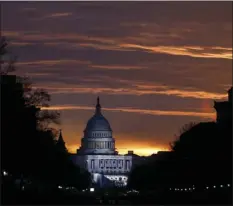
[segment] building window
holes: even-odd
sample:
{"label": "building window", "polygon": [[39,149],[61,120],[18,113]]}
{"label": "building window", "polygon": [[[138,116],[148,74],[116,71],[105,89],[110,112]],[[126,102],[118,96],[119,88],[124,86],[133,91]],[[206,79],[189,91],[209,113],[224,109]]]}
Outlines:
{"label": "building window", "polygon": [[125,170],[128,170],[129,168],[129,160],[126,160],[125,163]]}
{"label": "building window", "polygon": [[91,169],[94,169],[94,160],[91,160]]}

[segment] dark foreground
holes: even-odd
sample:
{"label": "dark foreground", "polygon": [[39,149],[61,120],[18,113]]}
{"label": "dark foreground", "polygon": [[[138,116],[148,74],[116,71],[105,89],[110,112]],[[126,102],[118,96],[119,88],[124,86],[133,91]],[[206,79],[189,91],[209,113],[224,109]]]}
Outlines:
{"label": "dark foreground", "polygon": [[142,205],[149,204],[157,205],[176,204],[185,204],[183,205],[192,204],[227,205],[231,205],[232,201],[232,192],[230,187],[225,189],[217,190],[210,190],[203,192],[198,191],[188,192],[181,192],[169,191],[161,193],[154,191],[147,191],[136,193],[128,193],[125,191],[116,191],[113,193],[105,191],[100,192],[96,191],[95,192],[69,191],[56,190],[48,192],[39,191],[40,193],[33,191],[5,190],[2,191],[2,204],[9,205],[13,205],[26,204],[30,205],[39,204],[53,205],[57,204],[61,205],[65,204],[72,205],[81,205],[99,204],[97,205],[106,204],[119,204],[117,205],[138,204]]}

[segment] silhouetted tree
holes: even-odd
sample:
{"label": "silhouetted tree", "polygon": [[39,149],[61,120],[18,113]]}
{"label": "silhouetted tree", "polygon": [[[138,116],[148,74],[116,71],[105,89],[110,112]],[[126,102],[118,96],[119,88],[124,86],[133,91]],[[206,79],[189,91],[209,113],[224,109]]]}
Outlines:
{"label": "silhouetted tree", "polygon": [[[192,179],[197,182],[209,182],[213,183],[230,181],[231,162],[230,160],[231,146],[229,146],[230,141],[229,134],[224,131],[220,130],[219,126],[214,122],[206,122],[204,123],[200,123],[192,127],[188,130],[184,132],[180,135],[179,139],[175,140],[172,146],[173,151],[177,154],[177,161],[182,162],[180,165],[181,169],[183,175],[188,174],[187,171],[189,171],[192,175]],[[186,166],[189,165],[189,167]]]}
{"label": "silhouetted tree", "polygon": [[179,135],[170,146],[172,150],[167,157],[163,158],[159,157],[155,161],[136,167],[131,173],[129,179],[129,186],[137,189],[154,188],[168,187],[172,185],[175,187],[177,185],[190,185],[195,184],[195,185],[216,184],[223,184],[231,181],[232,171],[232,160],[231,156],[232,148],[231,140],[232,136],[232,128],[229,124],[224,126],[220,126],[214,122],[206,122],[195,124],[196,123],[187,124],[182,128]]}
{"label": "silhouetted tree", "polygon": [[[38,181],[44,181],[55,184],[66,184],[79,181],[80,186],[86,186],[88,180],[88,175],[81,174],[78,167],[74,166],[65,147],[63,149],[63,153],[57,146],[55,136],[55,129],[49,127],[51,123],[58,124],[60,115],[56,112],[45,110],[41,110],[41,107],[49,107],[50,96],[46,91],[39,89],[33,90],[30,81],[26,78],[7,74],[14,70],[6,69],[1,74],[1,152],[2,168],[17,177],[29,177]],[[4,56],[7,52],[7,44],[5,39],[1,39],[1,64],[4,63]],[[8,66],[8,68],[13,65]]]}

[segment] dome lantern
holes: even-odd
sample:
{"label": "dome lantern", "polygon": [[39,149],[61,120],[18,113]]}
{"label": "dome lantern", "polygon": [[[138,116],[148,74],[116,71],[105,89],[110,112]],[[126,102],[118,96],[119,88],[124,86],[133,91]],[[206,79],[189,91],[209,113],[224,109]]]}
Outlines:
{"label": "dome lantern", "polygon": [[97,98],[96,111],[95,113],[97,114],[101,114],[101,107],[99,99],[99,95]]}

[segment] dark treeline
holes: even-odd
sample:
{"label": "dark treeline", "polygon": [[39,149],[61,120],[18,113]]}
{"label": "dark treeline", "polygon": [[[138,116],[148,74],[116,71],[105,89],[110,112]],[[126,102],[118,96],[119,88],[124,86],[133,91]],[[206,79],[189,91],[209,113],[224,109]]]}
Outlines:
{"label": "dark treeline", "polygon": [[[171,148],[171,151],[155,155],[151,157],[152,160],[133,169],[130,175],[128,187],[143,191],[152,190],[162,191],[162,194],[166,194],[165,201],[170,201],[170,197],[180,198],[178,203],[182,203],[185,197],[187,197],[186,203],[195,203],[194,192],[190,193],[178,192],[173,191],[175,188],[193,188],[194,184],[196,188],[196,195],[199,190],[198,195],[205,195],[201,198],[206,198],[205,202],[218,203],[215,201],[220,201],[220,203],[231,203],[231,188],[226,189],[226,185],[232,183],[232,114],[229,109],[230,119],[221,123],[211,122],[191,123],[186,125],[181,129],[180,134],[176,137],[175,141],[170,144]],[[210,189],[214,187],[218,188],[223,184],[225,189],[210,190],[214,193],[206,193],[207,189],[206,188]],[[164,200],[160,204],[164,204]],[[173,204],[176,202],[168,202]],[[169,191],[171,187],[172,191]]]}
{"label": "dark treeline", "polygon": [[180,184],[193,185],[191,184],[199,185],[204,184],[209,185],[231,183],[232,173],[232,137],[231,124],[229,124],[225,127],[220,126],[214,122],[206,122],[204,123],[200,123],[193,125],[188,129],[182,132],[178,138],[171,145],[171,152],[166,153],[157,159],[155,155],[155,160],[137,167],[131,173],[129,186],[134,188],[140,189],[150,187],[154,189],[163,185],[175,186]]}
{"label": "dark treeline", "polygon": [[[79,189],[88,188],[90,181],[90,176],[88,172],[82,170],[74,165],[70,159],[70,155],[65,147],[57,141],[58,132],[54,127],[60,123],[60,114],[54,111],[42,110],[41,107],[49,107],[50,95],[42,89],[32,89],[31,82],[26,78],[9,74],[14,71],[14,61],[10,58],[10,54],[7,49],[7,43],[5,39],[1,38],[0,52],[1,62],[1,162],[2,178],[4,170],[9,174],[10,178],[3,178],[3,193],[12,192],[12,188],[18,179],[20,188],[24,187],[24,181],[27,180],[31,181],[30,187],[38,191],[40,185],[46,185],[46,188],[57,188],[59,185],[73,187]],[[8,183],[12,180],[12,184]]]}

